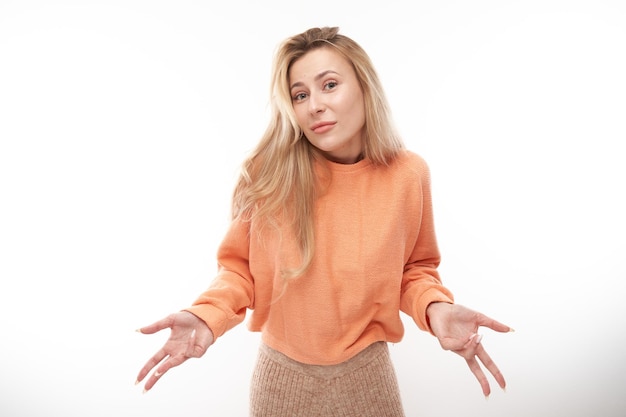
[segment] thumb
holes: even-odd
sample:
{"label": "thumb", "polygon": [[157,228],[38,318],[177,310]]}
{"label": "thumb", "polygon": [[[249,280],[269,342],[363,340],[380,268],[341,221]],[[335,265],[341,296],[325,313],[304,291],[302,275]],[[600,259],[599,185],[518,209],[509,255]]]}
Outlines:
{"label": "thumb", "polygon": [[135,331],[145,334],[153,334],[157,332],[167,328],[171,328],[173,321],[171,316],[168,316],[156,322],[138,329]]}
{"label": "thumb", "polygon": [[194,357],[195,350],[196,334],[196,329],[193,329],[190,336],[188,340],[188,344],[187,349],[185,355],[187,357]]}

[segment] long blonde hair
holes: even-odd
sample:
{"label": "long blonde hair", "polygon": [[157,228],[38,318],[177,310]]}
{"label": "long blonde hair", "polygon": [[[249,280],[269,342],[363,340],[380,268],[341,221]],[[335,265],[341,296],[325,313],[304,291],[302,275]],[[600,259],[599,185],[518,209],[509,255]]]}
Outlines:
{"label": "long blonde hair", "polygon": [[352,64],[364,96],[365,118],[364,157],[370,159],[374,165],[388,165],[404,147],[403,143],[392,122],[391,113],[380,80],[366,52],[354,40],[338,33],[339,29],[335,27],[311,28],[302,33],[286,39],[278,48],[274,57],[270,89],[271,99],[271,115],[270,122],[258,145],[244,162],[234,191],[232,205],[232,216],[247,221],[256,220],[261,226],[276,225],[276,221],[289,222],[300,250],[301,265],[295,269],[282,271],[283,278],[294,278],[304,273],[310,264],[314,253],[313,210],[317,192],[317,183],[313,165],[314,159],[320,157],[319,152],[309,143],[297,123],[289,89],[289,71],[292,64],[312,49],[331,46]]}

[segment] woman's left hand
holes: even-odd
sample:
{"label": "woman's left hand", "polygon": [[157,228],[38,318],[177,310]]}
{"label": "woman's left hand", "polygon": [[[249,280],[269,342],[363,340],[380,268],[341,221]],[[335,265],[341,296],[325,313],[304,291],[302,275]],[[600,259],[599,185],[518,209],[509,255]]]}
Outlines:
{"label": "woman's left hand", "polygon": [[512,332],[512,328],[482,314],[460,305],[441,302],[436,302],[429,305],[427,309],[427,314],[432,331],[437,338],[443,349],[457,353],[465,359],[471,371],[480,383],[484,396],[488,397],[491,391],[489,383],[478,361],[484,365],[494,377],[501,388],[505,389],[506,383],[502,374],[496,365],[487,353],[481,343],[482,336],[477,333],[480,326],[487,327],[498,332]]}

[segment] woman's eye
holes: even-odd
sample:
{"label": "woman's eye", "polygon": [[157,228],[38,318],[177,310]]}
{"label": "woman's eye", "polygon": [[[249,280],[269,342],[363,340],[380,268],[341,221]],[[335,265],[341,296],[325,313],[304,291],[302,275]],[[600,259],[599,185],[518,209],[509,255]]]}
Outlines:
{"label": "woman's eye", "polygon": [[332,89],[336,87],[338,83],[334,81],[328,81],[324,86],[324,88],[328,90]]}
{"label": "woman's eye", "polygon": [[301,101],[305,99],[306,97],[306,93],[299,93],[293,96],[293,100],[297,101]]}

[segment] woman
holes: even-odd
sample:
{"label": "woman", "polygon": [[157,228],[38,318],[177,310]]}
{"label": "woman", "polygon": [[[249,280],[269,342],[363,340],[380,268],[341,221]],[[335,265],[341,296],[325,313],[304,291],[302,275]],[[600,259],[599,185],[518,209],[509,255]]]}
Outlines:
{"label": "woman", "polygon": [[363,48],[334,28],[314,28],[286,40],[277,51],[272,69],[272,120],[256,149],[243,165],[233,198],[233,221],[218,251],[219,271],[209,288],[188,308],[138,330],[148,335],[170,327],[170,338],[139,372],[138,383],[154,369],[144,388],[149,390],[166,371],[192,357],[199,357],[228,330],[243,321],[248,309],[253,311],[248,324],[251,331],[262,331],[262,343],[252,381],[250,406],[251,416],[313,416],[317,415],[404,416],[396,378],[386,343],[400,341],[404,333],[399,311],[410,315],[420,329],[433,333],[443,347],[464,357],[487,397],[491,389],[478,360],[484,365],[503,389],[505,379],[482,346],[478,328],[484,326],[500,332],[512,331],[509,327],[454,302],[451,292],[442,285],[437,269],[440,257],[435,237],[428,166],[421,157],[406,149],[392,124],[388,104],[374,68]]}

